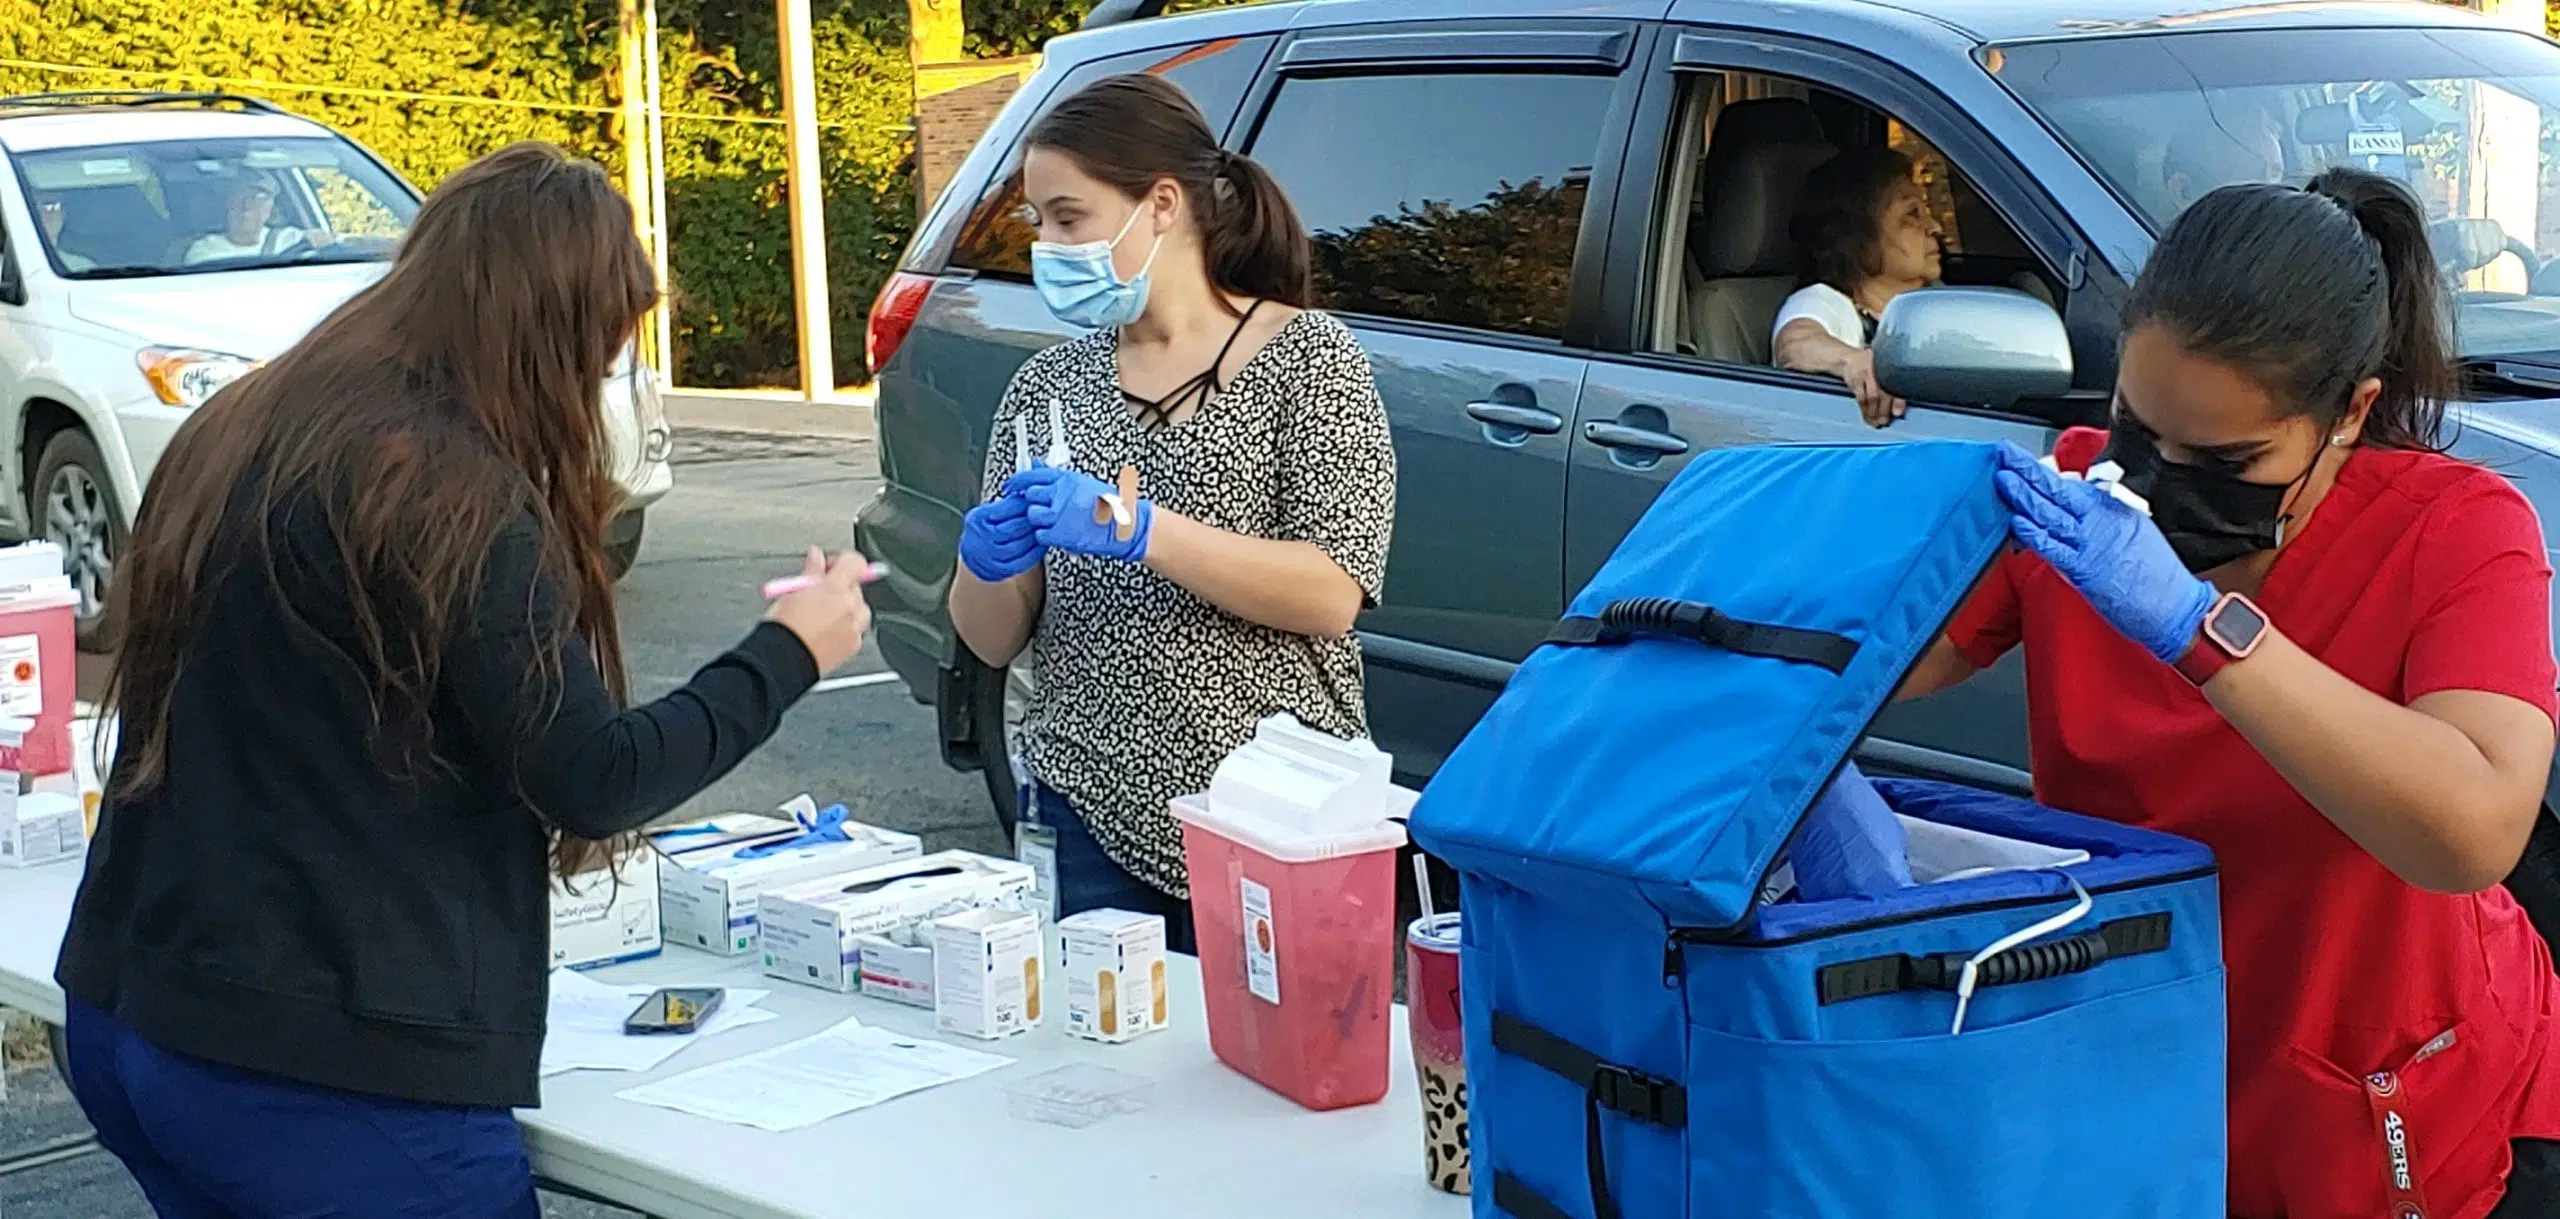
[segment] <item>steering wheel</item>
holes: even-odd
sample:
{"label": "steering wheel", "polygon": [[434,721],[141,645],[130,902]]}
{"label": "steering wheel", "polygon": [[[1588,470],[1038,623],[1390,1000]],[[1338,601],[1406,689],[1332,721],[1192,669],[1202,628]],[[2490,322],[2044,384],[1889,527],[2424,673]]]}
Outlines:
{"label": "steering wheel", "polygon": [[2430,224],[2429,236],[2441,269],[2449,280],[2488,267],[2507,254],[2517,258],[2525,270],[2531,293],[2545,294],[2560,287],[2560,260],[2545,260],[2535,250],[2508,234],[2497,220],[2490,218],[2453,217]]}

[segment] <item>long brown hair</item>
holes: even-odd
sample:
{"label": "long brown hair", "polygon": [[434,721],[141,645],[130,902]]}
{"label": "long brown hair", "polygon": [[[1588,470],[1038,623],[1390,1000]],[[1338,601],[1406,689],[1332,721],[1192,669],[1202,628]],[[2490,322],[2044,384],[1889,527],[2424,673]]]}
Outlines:
{"label": "long brown hair", "polygon": [[1025,145],[1064,152],[1092,177],[1134,199],[1164,178],[1180,183],[1201,236],[1210,281],[1227,293],[1301,307],[1310,305],[1311,244],[1298,215],[1276,178],[1251,158],[1222,149],[1196,104],[1177,86],[1155,75],[1131,74],[1103,78],[1060,103],[1031,127]]}
{"label": "long brown hair", "polygon": [[[428,723],[447,649],[476,614],[515,608],[480,605],[483,572],[501,530],[529,514],[540,530],[540,576],[560,591],[561,612],[530,623],[544,667],[527,675],[527,724],[557,709],[529,695],[557,678],[556,658],[574,635],[589,646],[616,701],[628,697],[604,535],[623,495],[611,473],[599,389],[658,291],[627,206],[601,168],[541,143],[520,143],[476,161],[447,178],[423,204],[386,275],[333,312],[288,352],[220,392],[178,431],[157,469],[109,595],[124,636],[108,676],[105,703],[122,725],[111,789],[121,799],[154,792],[167,778],[171,708],[202,597],[221,570],[242,563],[280,590],[278,530],[290,513],[317,509],[337,544],[356,647],[348,658],[366,674],[376,748],[386,766],[436,765]],[[552,866],[564,875],[598,865],[604,849],[554,832]]]}

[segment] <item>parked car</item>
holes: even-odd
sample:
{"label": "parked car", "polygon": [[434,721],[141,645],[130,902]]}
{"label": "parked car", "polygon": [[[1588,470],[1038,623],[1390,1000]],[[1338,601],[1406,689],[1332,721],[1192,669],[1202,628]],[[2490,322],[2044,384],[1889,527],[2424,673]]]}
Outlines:
{"label": "parked car", "polygon": [[[112,635],[104,598],[114,563],[161,451],[190,413],[235,378],[299,341],[321,318],[380,276],[421,203],[419,193],[374,155],[327,127],[259,100],[219,94],[77,93],[0,98],[0,295],[0,533],[47,538],[61,547],[78,592],[82,644],[95,647]],[[629,499],[612,532],[617,576],[637,559],[647,508],[671,490],[670,436],[655,375],[626,356],[601,393],[616,469]]]}
{"label": "parked car", "polygon": [[[984,770],[1000,816],[1012,815],[1006,691],[1025,678],[988,671],[955,642],[943,610],[962,513],[975,503],[991,412],[1021,359],[1068,336],[1027,283],[1028,229],[1012,174],[1022,131],[1043,108],[1108,73],[1157,72],[1188,90],[1230,147],[1259,159],[1290,192],[1315,240],[1319,303],[1349,321],[1373,357],[1401,462],[1397,532],[1383,603],[1361,620],[1374,736],[1412,780],[1431,775],[1667,481],[1703,450],[1737,444],[1962,438],[2047,450],[2058,428],[2104,419],[2126,286],[2172,215],[2202,189],[2244,177],[2292,181],[2349,162],[2405,176],[2439,217],[2458,297],[2467,383],[2455,451],[2512,477],[2549,520],[2560,510],[2560,181],[2541,133],[2560,113],[2560,45],[2435,4],[2244,4],[2216,11],[2143,0],[2089,0],[2063,7],[1996,0],[1542,0],[1454,5],[1438,0],[1307,0],[1103,25],[1056,40],[933,209],[871,315],[884,490],[860,515],[860,547],[896,573],[872,589],[881,654],[939,715],[948,760]],[[1808,167],[1837,149],[1887,143],[1916,159],[1947,241],[1946,281],[2009,293],[1921,293],[1895,303],[1877,345],[1906,353],[1887,387],[1914,399],[1908,416],[1883,433],[1868,429],[1842,383],[1769,366],[1770,322],[1795,283],[1785,204]],[[2015,657],[1961,688],[1886,711],[1860,755],[1867,767],[2023,791],[2027,763],[2021,671]]]}

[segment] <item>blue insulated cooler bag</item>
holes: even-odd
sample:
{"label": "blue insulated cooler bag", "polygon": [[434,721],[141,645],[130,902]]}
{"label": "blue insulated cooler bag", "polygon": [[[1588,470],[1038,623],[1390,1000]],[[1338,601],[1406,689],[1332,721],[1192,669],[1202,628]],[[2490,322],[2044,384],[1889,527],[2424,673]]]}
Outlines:
{"label": "blue insulated cooler bag", "polygon": [[1699,456],[1665,491],[1426,790],[1410,822],[1418,844],[1458,868],[1463,880],[1462,978],[1476,1215],[1527,1219],[1658,1219],[1683,1216],[1817,1219],[2222,1219],[2225,1169],[2224,1005],[2215,866],[2202,845],[1950,784],[1878,777],[1874,786],[1907,830],[1914,883],[1813,901],[1792,890],[1786,851],[1800,821],[2004,544],[2007,516],[1993,489],[1994,449],[1981,444],[1734,448]]}

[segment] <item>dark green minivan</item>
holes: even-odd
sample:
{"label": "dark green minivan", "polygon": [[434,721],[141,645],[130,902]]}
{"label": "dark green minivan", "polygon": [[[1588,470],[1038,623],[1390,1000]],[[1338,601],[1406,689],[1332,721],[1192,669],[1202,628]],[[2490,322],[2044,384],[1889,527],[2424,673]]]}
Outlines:
{"label": "dark green minivan", "polygon": [[[1044,107],[1107,74],[1157,72],[1188,91],[1226,141],[1276,174],[1316,240],[1319,303],[1348,321],[1370,353],[1394,428],[1400,471],[1397,533],[1383,603],[1361,621],[1373,733],[1410,781],[1428,778],[1661,488],[1697,453],[1722,445],[1928,438],[2009,439],[2041,453],[2059,428],[2103,417],[2125,285],[2182,201],[2229,180],[2302,180],[2333,164],[2403,174],[2434,211],[2458,295],[2467,387],[2456,452],[2510,475],[2548,517],[2560,494],[2560,175],[2560,46],[2438,4],[2300,3],[2170,11],[2164,0],[2086,0],[2063,8],[2024,0],[1297,0],[1151,19],[1161,0],[1110,0],[1082,32],[1059,38],[940,198],[870,317],[884,491],[860,513],[858,545],[894,573],[871,590],[881,652],[938,718],[950,764],[984,770],[999,817],[1013,816],[1008,716],[1035,673],[989,671],[957,644],[943,611],[962,514],[975,502],[991,413],[1020,362],[1073,332],[1048,314],[1028,281],[1029,230],[1014,177],[1017,137]],[[1902,344],[1948,355],[1901,371],[1910,414],[1886,432],[1868,430],[1842,384],[1770,365],[1770,322],[1794,283],[1786,206],[1811,163],[1869,143],[1896,147],[1917,161],[1947,243],[1946,282],[2012,289],[1992,312],[1897,307],[1893,324],[1961,330],[1970,342]],[[2014,658],[1980,680],[1886,713],[1860,755],[1864,766],[2018,791],[2027,785],[2023,687]]]}

